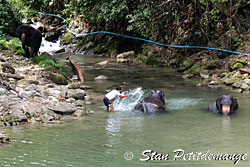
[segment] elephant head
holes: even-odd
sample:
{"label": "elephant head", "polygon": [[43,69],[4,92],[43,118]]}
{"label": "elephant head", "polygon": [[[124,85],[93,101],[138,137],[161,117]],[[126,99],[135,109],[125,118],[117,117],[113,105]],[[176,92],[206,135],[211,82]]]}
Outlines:
{"label": "elephant head", "polygon": [[216,103],[216,107],[219,114],[228,115],[235,113],[238,108],[238,106],[237,99],[234,98],[230,95],[223,95],[217,99],[215,103]]}
{"label": "elephant head", "polygon": [[137,110],[147,113],[153,113],[158,112],[165,111],[165,94],[160,90],[152,90],[149,94],[149,96],[144,98],[143,100],[136,105],[134,109]]}

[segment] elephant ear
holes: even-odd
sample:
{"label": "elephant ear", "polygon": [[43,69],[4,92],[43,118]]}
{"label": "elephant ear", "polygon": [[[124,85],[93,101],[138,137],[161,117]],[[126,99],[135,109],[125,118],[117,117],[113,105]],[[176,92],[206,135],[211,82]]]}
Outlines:
{"label": "elephant ear", "polygon": [[217,98],[216,103],[216,107],[218,111],[218,113],[221,113],[222,110],[220,102],[221,102],[221,97],[219,98]]}
{"label": "elephant ear", "polygon": [[153,96],[154,93],[155,95],[155,90],[152,90],[149,94],[149,96]]}
{"label": "elephant ear", "polygon": [[233,100],[232,106],[233,112],[236,112],[234,111],[238,109],[238,104],[237,99],[233,98],[232,100]]}
{"label": "elephant ear", "polygon": [[160,91],[159,94],[161,99],[165,104],[165,96],[164,92]]}

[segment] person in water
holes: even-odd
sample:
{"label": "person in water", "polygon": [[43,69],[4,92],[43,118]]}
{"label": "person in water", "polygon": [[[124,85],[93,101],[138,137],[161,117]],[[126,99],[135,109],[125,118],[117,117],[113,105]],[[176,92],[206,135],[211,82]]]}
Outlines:
{"label": "person in water", "polygon": [[109,111],[109,107],[110,107],[110,111],[113,112],[114,108],[112,102],[110,101],[114,99],[118,96],[121,98],[128,97],[128,95],[122,95],[121,92],[121,87],[117,86],[119,87],[116,87],[116,89],[111,91],[105,95],[103,101],[104,103],[107,108],[106,110]]}

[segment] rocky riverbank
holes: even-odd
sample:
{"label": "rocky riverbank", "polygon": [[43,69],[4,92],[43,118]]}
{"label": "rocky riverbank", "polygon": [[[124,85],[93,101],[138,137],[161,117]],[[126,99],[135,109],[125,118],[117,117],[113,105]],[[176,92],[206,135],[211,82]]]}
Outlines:
{"label": "rocky riverbank", "polygon": [[[65,115],[75,117],[80,117],[94,112],[87,110],[85,104],[90,104],[89,97],[86,92],[90,87],[80,82],[75,82],[68,80],[69,84],[67,85],[59,85],[52,82],[51,77],[51,72],[41,67],[23,56],[17,55],[10,51],[2,51],[0,54],[0,79],[1,83],[0,88],[0,126],[15,126],[20,124],[29,123],[56,124],[61,122],[61,120]],[[1,132],[0,133],[0,143],[5,143],[9,140],[8,136]]]}

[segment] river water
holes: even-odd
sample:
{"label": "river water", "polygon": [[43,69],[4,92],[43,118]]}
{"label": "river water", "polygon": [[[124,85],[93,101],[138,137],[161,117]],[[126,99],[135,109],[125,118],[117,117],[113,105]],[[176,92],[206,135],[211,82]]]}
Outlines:
{"label": "river water", "polygon": [[[250,95],[246,94],[234,93],[229,90],[220,88],[216,89],[195,86],[196,80],[184,80],[176,73],[172,70],[165,68],[160,68],[148,66],[136,66],[111,63],[104,67],[96,65],[96,63],[107,59],[93,56],[73,56],[74,61],[80,62],[86,80],[86,84],[94,88],[88,92],[94,96],[93,105],[89,106],[90,110],[94,110],[94,114],[78,119],[70,121],[57,125],[28,125],[4,128],[4,131],[9,134],[10,138],[14,140],[11,144],[0,147],[0,166],[27,167],[39,166],[60,167],[153,167],[163,166],[170,167],[221,167],[236,166],[245,167],[250,165],[250,135],[249,131],[250,125],[249,121],[250,115],[249,109],[250,105],[249,101]],[[151,89],[162,89],[165,93],[167,113],[148,115],[133,111],[133,107],[139,100],[147,95]],[[207,107],[220,96],[229,93],[238,99],[239,107],[237,114],[227,117],[214,114],[208,111]],[[106,112],[102,99],[105,93],[105,90],[112,89],[120,84],[125,92],[129,94],[129,98],[119,99],[114,102],[115,110],[113,113]],[[237,160],[211,160],[212,154],[227,155],[237,154]],[[110,78],[106,81],[94,81],[94,78],[99,75],[105,75]],[[149,157],[162,160],[140,161]],[[149,153],[151,149],[157,155],[153,157],[154,153]],[[179,157],[175,159],[176,154],[179,150]],[[145,156],[141,154],[145,151]]]}

